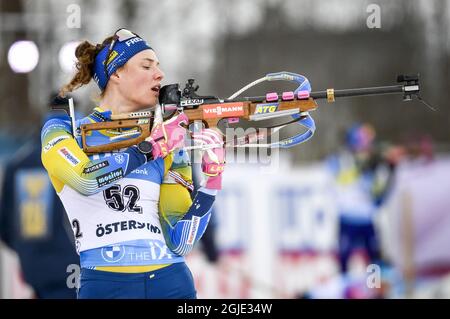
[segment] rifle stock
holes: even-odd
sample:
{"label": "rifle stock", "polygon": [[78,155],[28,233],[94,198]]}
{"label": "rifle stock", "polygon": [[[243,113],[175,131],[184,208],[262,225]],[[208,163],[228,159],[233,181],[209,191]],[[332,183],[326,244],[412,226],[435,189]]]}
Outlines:
{"label": "rifle stock", "polygon": [[[150,135],[151,129],[151,123],[153,123],[153,115],[145,114],[144,118],[140,113],[131,114],[113,115],[111,121],[85,124],[80,125],[83,149],[86,154],[91,154],[109,152],[135,145],[144,140]],[[200,121],[208,128],[218,128],[219,122],[224,119],[228,119],[236,122],[241,119],[252,121],[256,120],[252,116],[258,115],[257,109],[260,108],[262,114],[272,114],[278,117],[277,113],[289,110],[295,111],[290,114],[311,111],[317,109],[317,103],[313,98],[302,100],[296,100],[279,102],[275,111],[271,111],[264,112],[264,106],[274,104],[269,102],[260,103],[247,101],[241,102],[234,102],[205,104],[193,109],[185,109],[183,112],[189,117],[189,124]],[[139,136],[119,141],[101,145],[88,145],[86,141],[91,131],[118,130],[124,130],[122,129],[135,130],[135,134],[139,134]]]}
{"label": "rifle stock", "polygon": [[[145,116],[147,117],[128,119],[113,119],[113,121],[84,124],[80,126],[83,150],[87,155],[98,153],[111,152],[111,151],[129,147],[133,145],[136,145],[150,136],[152,119],[151,117]],[[87,138],[91,133],[93,131],[122,130],[124,129],[129,130],[134,130],[135,134],[139,133],[139,136],[132,138],[128,138],[128,139],[101,145],[87,145]]]}
{"label": "rifle stock", "polygon": [[284,101],[273,103],[265,101],[259,102],[249,102],[251,101],[216,103],[200,105],[198,108],[192,109],[185,109],[183,112],[188,116],[190,124],[196,121],[201,121],[209,128],[217,128],[220,120],[225,119],[230,119],[236,121],[239,119],[243,119],[249,121],[255,121],[255,115],[272,114],[278,117],[277,113],[289,110],[297,111],[294,113],[306,112],[314,110],[317,108],[317,104],[315,100],[311,98],[303,100]]}

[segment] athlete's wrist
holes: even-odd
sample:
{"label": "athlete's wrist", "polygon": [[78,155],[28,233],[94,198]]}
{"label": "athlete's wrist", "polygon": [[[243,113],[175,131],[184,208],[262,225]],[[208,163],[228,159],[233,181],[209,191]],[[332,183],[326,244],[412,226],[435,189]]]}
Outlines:
{"label": "athlete's wrist", "polygon": [[144,140],[136,145],[137,150],[146,157],[146,160],[149,161],[153,159],[152,153],[153,149],[153,148],[152,144],[148,141]]}

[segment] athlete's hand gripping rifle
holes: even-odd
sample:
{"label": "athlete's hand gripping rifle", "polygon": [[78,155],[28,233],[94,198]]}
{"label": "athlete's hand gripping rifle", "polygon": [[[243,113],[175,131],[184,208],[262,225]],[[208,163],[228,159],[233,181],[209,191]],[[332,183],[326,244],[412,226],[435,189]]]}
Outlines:
{"label": "athlete's hand gripping rifle", "polygon": [[[234,124],[244,120],[257,124],[264,120],[289,117],[289,121],[277,126],[258,126],[277,130],[291,124],[299,124],[306,128],[305,132],[271,144],[253,144],[260,136],[245,136],[239,140],[225,141],[226,146],[239,147],[281,147],[286,148],[303,142],[312,137],[315,129],[315,124],[309,113],[317,108],[317,100],[325,99],[330,103],[334,102],[336,98],[358,96],[392,94],[402,94],[404,101],[409,101],[415,96],[419,98],[419,80],[418,75],[410,76],[397,76],[398,85],[337,90],[329,89],[323,91],[311,92],[311,87],[307,78],[301,75],[285,72],[268,74],[265,77],[251,83],[228,98],[223,100],[213,96],[201,96],[197,94],[198,86],[194,85],[194,80],[188,80],[184,89],[180,90],[178,84],[167,85],[161,88],[159,101],[163,114],[173,113],[169,117],[177,112],[183,112],[188,116],[190,124],[199,120],[207,127],[212,128],[217,127],[222,128],[230,123]],[[103,152],[107,152],[137,144],[149,136],[155,112],[154,110],[111,116],[112,121],[87,124],[80,126],[83,148],[87,154]],[[274,93],[269,93],[263,96],[237,98],[241,93],[253,86],[264,81],[276,81],[279,80],[296,82],[298,86],[296,90],[280,94]],[[122,128],[127,129],[123,135],[118,136],[119,141],[103,145],[91,146],[87,145],[86,138],[89,131],[94,130],[115,129]]]}

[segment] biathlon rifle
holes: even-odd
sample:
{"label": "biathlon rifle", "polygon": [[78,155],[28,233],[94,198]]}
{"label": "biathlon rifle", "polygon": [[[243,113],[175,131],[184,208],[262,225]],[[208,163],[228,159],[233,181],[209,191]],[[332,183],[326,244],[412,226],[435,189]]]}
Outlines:
{"label": "biathlon rifle", "polygon": [[[108,152],[139,144],[149,136],[155,120],[165,115],[164,120],[180,112],[184,112],[189,119],[189,124],[201,122],[207,128],[219,128],[222,132],[231,124],[235,126],[242,122],[250,123],[259,130],[255,133],[249,134],[223,142],[226,147],[255,147],[288,148],[306,141],[313,136],[315,129],[315,123],[309,113],[318,107],[317,101],[322,100],[332,103],[338,98],[375,95],[396,94],[402,95],[404,101],[409,101],[416,97],[424,103],[420,96],[419,75],[398,75],[396,85],[347,89],[330,89],[312,92],[309,80],[301,75],[288,72],[271,73],[249,84],[225,100],[214,96],[201,96],[197,94],[198,86],[192,78],[188,80],[183,90],[180,90],[179,84],[166,85],[160,89],[159,105],[150,110],[116,115],[111,115],[111,121],[83,124],[74,131],[74,135],[80,135],[84,152],[90,154]],[[269,93],[264,96],[244,97],[238,97],[246,90],[264,81],[294,81],[298,86],[296,90],[280,93]],[[88,145],[86,138],[91,131],[102,130],[115,130],[120,128],[123,133],[113,138],[111,143],[100,145]],[[258,142],[284,127],[295,124],[301,125],[306,131],[269,144],[262,144]],[[286,119],[284,123],[273,125],[273,119]],[[266,120],[272,120],[268,126]],[[191,149],[197,147],[186,147]]]}

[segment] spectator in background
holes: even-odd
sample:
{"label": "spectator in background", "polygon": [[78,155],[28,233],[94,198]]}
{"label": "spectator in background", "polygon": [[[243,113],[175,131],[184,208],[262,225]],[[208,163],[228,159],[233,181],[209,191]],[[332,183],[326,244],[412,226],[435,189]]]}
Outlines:
{"label": "spectator in background", "polygon": [[380,230],[384,257],[388,259],[391,265],[390,294],[395,297],[413,297],[416,291],[420,293],[420,298],[426,298],[435,293],[439,295],[437,288],[439,280],[450,273],[450,257],[447,246],[449,242],[448,229],[450,222],[448,215],[449,200],[448,193],[450,182],[450,158],[443,154],[436,156],[432,137],[428,134],[410,132],[405,134],[401,144],[394,145],[386,152],[386,156],[392,164],[396,166],[392,189],[380,210]]}
{"label": "spectator in background", "polygon": [[[17,253],[25,281],[33,288],[36,298],[51,298],[76,299],[76,290],[67,286],[66,281],[69,274],[66,272],[69,265],[79,263],[79,259],[73,246],[73,235],[63,207],[51,184],[46,171],[43,167],[41,161],[40,135],[38,130],[29,142],[21,147],[5,166],[1,198],[0,221],[0,237],[3,242]],[[54,98],[56,94],[50,99],[50,105],[67,103],[67,99]],[[45,121],[52,117],[61,117],[66,115],[60,113],[48,113]]]}
{"label": "spectator in background", "polygon": [[362,248],[367,255],[369,264],[379,262],[379,246],[373,222],[373,218],[378,206],[382,203],[387,191],[390,179],[392,166],[386,165],[375,146],[375,131],[371,125],[366,123],[362,124],[358,123],[354,125],[347,131],[345,139],[345,149],[330,158],[328,162],[336,180],[336,197],[339,214],[339,262],[342,273],[347,273],[350,259],[356,248]]}

